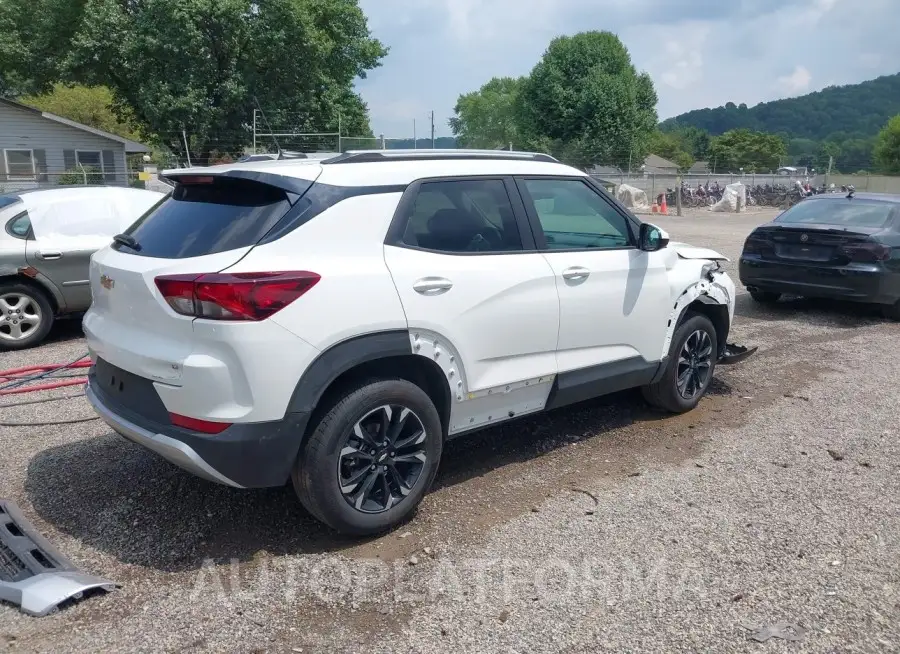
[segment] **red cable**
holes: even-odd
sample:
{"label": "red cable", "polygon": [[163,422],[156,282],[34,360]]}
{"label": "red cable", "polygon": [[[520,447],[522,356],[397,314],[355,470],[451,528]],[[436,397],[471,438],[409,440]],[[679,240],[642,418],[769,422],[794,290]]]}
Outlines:
{"label": "red cable", "polygon": [[31,386],[27,386],[23,387],[5,390],[0,390],[0,396],[9,395],[20,394],[45,390],[50,390],[70,386],[87,384],[88,378],[78,378],[75,379]]}
{"label": "red cable", "polygon": [[65,368],[88,368],[92,365],[88,357],[68,366],[57,364],[47,364],[30,366],[10,369],[0,371],[0,377],[7,377],[13,375],[18,375],[26,373]]}

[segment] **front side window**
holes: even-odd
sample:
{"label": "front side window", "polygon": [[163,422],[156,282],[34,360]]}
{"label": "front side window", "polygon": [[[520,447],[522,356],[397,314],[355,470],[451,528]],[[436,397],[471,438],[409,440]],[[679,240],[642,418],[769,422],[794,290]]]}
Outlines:
{"label": "front side window", "polygon": [[10,180],[33,180],[36,178],[35,173],[35,164],[32,150],[17,150],[9,149],[4,151],[7,175]]}
{"label": "front side window", "polygon": [[521,251],[523,247],[520,233],[510,199],[503,181],[496,179],[468,180],[426,182],[421,185],[408,217],[403,239],[405,245],[449,253],[467,253]]}
{"label": "front side window", "polygon": [[547,249],[598,249],[620,248],[632,245],[631,233],[625,217],[583,181],[568,179],[526,179],[523,183],[533,205],[547,242]]}

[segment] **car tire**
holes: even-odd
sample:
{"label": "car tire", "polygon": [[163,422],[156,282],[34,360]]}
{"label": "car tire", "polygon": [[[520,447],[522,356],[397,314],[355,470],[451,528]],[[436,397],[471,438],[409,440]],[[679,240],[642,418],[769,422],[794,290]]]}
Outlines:
{"label": "car tire", "polygon": [[755,301],[762,304],[773,304],[778,302],[781,297],[780,293],[765,291],[755,289],[749,291],[752,298]]}
{"label": "car tire", "polygon": [[312,515],[339,532],[359,536],[381,533],[401,523],[410,517],[432,484],[438,468],[443,446],[442,422],[433,402],[421,388],[406,380],[389,379],[366,382],[343,393],[315,424],[299,455],[292,472],[294,487],[301,502]]}
{"label": "car tire", "polygon": [[[54,310],[46,294],[34,286],[17,282],[0,283],[0,349],[15,350],[24,350],[35,346],[44,340],[50,331],[54,321]],[[27,331],[21,328],[27,324]]]}
{"label": "car tire", "polygon": [[[665,369],[659,381],[641,388],[647,402],[657,408],[673,413],[685,413],[695,408],[708,389],[714,374],[718,350],[717,334],[709,317],[693,312],[686,315],[674,332]],[[686,384],[684,375],[688,375]]]}

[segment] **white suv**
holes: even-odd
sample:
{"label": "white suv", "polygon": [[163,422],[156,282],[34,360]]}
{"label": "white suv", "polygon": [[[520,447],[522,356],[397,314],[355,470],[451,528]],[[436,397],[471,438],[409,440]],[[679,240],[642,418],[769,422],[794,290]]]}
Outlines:
{"label": "white suv", "polygon": [[341,532],[367,534],[387,529],[411,515],[434,479],[446,438],[631,387],[642,387],[649,402],[673,413],[692,409],[708,389],[716,363],[734,363],[753,352],[725,344],[734,312],[735,285],[720,268],[718,253],[671,242],[660,228],[640,222],[586,175],[545,155],[494,151],[391,151],[346,153],[324,161],[287,160],[169,171],[176,190],[91,260],[93,304],[83,323],[94,363],[87,394],[99,414],[119,433],[201,477],[238,488],[280,486],[292,479],[301,501],[312,514]]}

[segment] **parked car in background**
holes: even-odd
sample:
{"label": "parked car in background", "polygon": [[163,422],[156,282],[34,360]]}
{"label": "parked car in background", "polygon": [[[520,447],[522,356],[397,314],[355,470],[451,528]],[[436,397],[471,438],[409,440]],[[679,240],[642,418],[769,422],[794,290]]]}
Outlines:
{"label": "parked car in background", "polygon": [[93,253],[112,242],[112,237],[122,232],[165,197],[163,193],[123,187],[88,186],[32,190],[0,196],[0,349],[24,349],[36,345],[45,338],[57,316],[85,311],[90,306],[89,262]]}
{"label": "parked car in background", "polygon": [[900,196],[868,194],[855,194],[851,191],[848,195],[824,194],[808,197],[770,222],[755,229],[746,240],[740,260],[739,276],[755,301],[765,303],[776,303],[783,294],[811,297],[839,299],[880,305],[887,318],[900,319]]}

